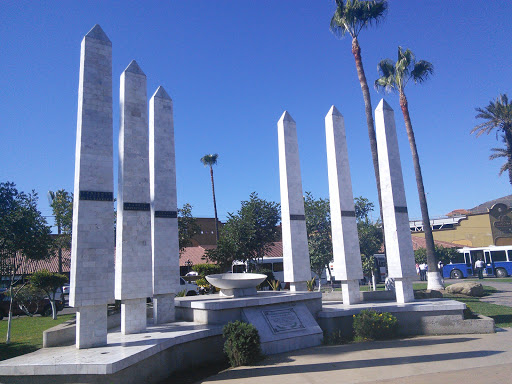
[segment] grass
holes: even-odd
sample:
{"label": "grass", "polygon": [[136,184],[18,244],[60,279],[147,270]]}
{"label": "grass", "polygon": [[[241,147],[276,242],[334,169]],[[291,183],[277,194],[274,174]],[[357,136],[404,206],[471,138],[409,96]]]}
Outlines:
{"label": "grass", "polygon": [[0,344],[0,361],[31,352],[36,350],[42,348],[43,336],[42,338],[43,331],[73,318],[75,314],[61,315],[54,321],[51,317],[33,316],[35,317],[22,316],[13,318],[11,326],[11,344],[5,344],[5,338],[7,334],[7,320],[0,321],[0,336],[4,340]]}
{"label": "grass", "polygon": [[[464,303],[474,312],[494,319],[496,327],[507,328],[512,328],[512,307],[498,305],[482,301],[477,297],[471,297],[460,295],[454,295],[445,293],[442,297],[446,298],[456,300]],[[488,296],[498,291],[496,288],[484,285],[484,296]],[[427,287],[427,283],[413,283],[413,290],[425,290]],[[506,279],[500,279],[501,282]],[[450,283],[445,286],[451,285]]]}

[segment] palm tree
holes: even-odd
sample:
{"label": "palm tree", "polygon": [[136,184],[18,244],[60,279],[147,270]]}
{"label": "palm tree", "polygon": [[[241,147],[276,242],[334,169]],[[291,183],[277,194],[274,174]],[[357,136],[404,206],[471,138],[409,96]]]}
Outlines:
{"label": "palm tree", "polygon": [[215,222],[215,232],[217,242],[219,239],[218,223],[216,203],[214,183],[213,169],[213,165],[217,165],[218,154],[210,154],[203,156],[200,160],[204,166],[209,166],[210,170],[211,179],[212,187],[213,202],[214,206]]}
{"label": "palm tree", "polygon": [[501,158],[505,158],[506,162],[502,165],[499,172],[500,177],[504,171],[509,171],[509,176],[512,171],[512,147],[508,144],[506,140],[505,135],[502,135],[502,141],[505,142],[506,146],[505,148],[490,148],[494,153],[488,158],[491,160]]}
{"label": "palm tree", "polygon": [[500,175],[506,170],[508,170],[510,184],[512,185],[512,103],[510,103],[506,94],[500,94],[495,101],[491,101],[485,109],[480,108],[476,108],[477,113],[476,117],[487,120],[471,129],[471,133],[476,133],[477,137],[484,133],[488,134],[495,129],[502,132],[504,141],[506,145],[506,150],[502,149],[497,151],[494,149],[492,150],[498,153],[491,155],[490,159],[501,157],[507,157],[507,163],[500,169]]}
{"label": "palm tree", "polygon": [[398,47],[398,57],[396,63],[388,59],[382,60],[378,65],[378,70],[381,77],[375,81],[375,85],[376,89],[383,89],[387,91],[394,91],[399,93],[400,106],[404,117],[405,125],[411,150],[417,186],[422,217],[423,229],[425,234],[427,257],[428,271],[428,289],[443,289],[444,287],[438,268],[438,261],[435,252],[434,242],[431,228],[420,163],[415,138],[408,107],[408,102],[404,90],[410,79],[417,83],[421,83],[428,79],[433,73],[433,65],[429,62],[422,60],[416,61],[414,54],[408,49],[404,50],[402,47]]}
{"label": "palm tree", "polygon": [[373,112],[369,90],[363,66],[361,54],[361,49],[358,40],[358,36],[361,31],[367,27],[379,23],[384,18],[387,8],[387,0],[370,1],[350,0],[336,0],[337,7],[330,23],[330,30],[336,36],[342,38],[348,33],[352,38],[352,53],[355,59],[356,68],[363,95],[368,132],[376,181],[377,185],[379,203],[382,219],[382,210],[380,184],[380,178],[378,164],[376,135],[374,125]]}

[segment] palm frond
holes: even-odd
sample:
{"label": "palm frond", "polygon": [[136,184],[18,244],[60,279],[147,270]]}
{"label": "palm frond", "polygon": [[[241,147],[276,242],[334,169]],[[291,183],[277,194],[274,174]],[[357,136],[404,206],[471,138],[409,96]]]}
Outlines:
{"label": "palm frond", "polygon": [[210,154],[203,156],[200,160],[203,165],[207,166],[211,166],[217,164],[218,154]]}
{"label": "palm frond", "polygon": [[380,77],[375,81],[374,86],[377,91],[383,88],[386,92],[390,92],[396,90],[395,77],[395,66],[392,60],[388,59],[383,59],[378,65],[377,69],[379,73]]}
{"label": "palm frond", "polygon": [[424,60],[420,60],[420,61],[415,63],[413,70],[411,72],[411,77],[414,81],[416,83],[421,83],[427,80],[433,73],[434,69],[433,65],[429,62]]}
{"label": "palm frond", "polygon": [[387,9],[387,0],[361,1],[363,0],[336,0],[337,7],[332,18],[331,17],[330,28],[331,32],[336,36],[341,38],[348,32],[353,38],[358,36],[361,30],[368,26],[375,25],[384,19]]}
{"label": "palm frond", "polygon": [[491,100],[485,108],[475,108],[477,114],[474,118],[486,120],[475,126],[469,133],[476,133],[477,137],[485,133],[489,134],[491,132],[495,129],[502,132],[512,132],[512,104],[509,103],[508,98],[506,94],[500,94],[495,100]]}

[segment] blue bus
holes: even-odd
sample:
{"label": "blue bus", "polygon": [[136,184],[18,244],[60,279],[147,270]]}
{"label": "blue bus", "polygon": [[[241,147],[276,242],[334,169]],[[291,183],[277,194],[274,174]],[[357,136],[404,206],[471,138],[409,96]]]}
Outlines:
{"label": "blue bus", "polygon": [[500,278],[512,275],[512,246],[490,246],[486,247],[470,248],[465,247],[458,250],[459,254],[443,267],[443,277],[448,278],[457,279],[475,276],[476,272],[474,267],[475,263],[478,259],[482,259],[485,263],[484,276],[494,276]]}

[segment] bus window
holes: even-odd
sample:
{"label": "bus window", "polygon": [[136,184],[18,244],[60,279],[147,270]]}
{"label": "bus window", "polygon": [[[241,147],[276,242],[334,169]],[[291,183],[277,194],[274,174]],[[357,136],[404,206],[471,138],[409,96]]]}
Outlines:
{"label": "bus window", "polygon": [[283,262],[275,262],[277,263],[273,263],[273,272],[280,272],[284,271]]}
{"label": "bus window", "polygon": [[472,264],[471,261],[470,253],[469,252],[465,252],[467,253],[464,253],[465,264],[469,267],[471,267]]}
{"label": "bus window", "polygon": [[492,262],[496,262],[507,261],[506,252],[505,250],[501,250],[499,251],[493,251],[489,252],[491,253]]}
{"label": "bus window", "polygon": [[475,251],[470,251],[471,255],[471,260],[473,264],[479,259],[481,259],[485,261],[484,257],[484,253],[483,250],[473,250]]}
{"label": "bus window", "polygon": [[465,254],[459,253],[457,253],[454,257],[450,259],[450,263],[455,264],[461,264],[466,263],[465,258]]}

